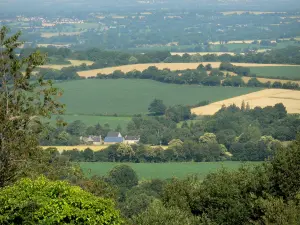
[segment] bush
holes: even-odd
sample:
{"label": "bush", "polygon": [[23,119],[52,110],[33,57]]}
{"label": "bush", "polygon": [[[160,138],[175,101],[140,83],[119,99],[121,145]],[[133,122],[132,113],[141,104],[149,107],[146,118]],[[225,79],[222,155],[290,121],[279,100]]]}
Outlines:
{"label": "bush", "polygon": [[96,197],[76,186],[72,186],[66,182],[58,181],[50,181],[43,177],[41,177],[36,180],[24,179],[17,182],[12,186],[5,187],[0,192],[0,224],[113,224],[117,225],[122,223],[118,212],[114,208],[112,201],[97,197]]}

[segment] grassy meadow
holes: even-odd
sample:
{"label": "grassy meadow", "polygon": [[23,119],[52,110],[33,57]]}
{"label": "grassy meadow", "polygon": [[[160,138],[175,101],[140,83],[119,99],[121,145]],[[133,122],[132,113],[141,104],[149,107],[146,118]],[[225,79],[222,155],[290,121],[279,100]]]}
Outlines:
{"label": "grassy meadow", "polygon": [[[88,126],[92,126],[99,123],[100,125],[109,124],[111,128],[115,128],[119,125],[124,129],[126,128],[128,123],[131,121],[131,117],[121,117],[107,116],[103,116],[83,115],[60,115],[59,117],[63,118],[64,121],[68,123],[70,123],[76,120],[80,120],[86,124]],[[55,124],[56,120],[56,116],[53,116],[50,123]]]}
{"label": "grassy meadow", "polygon": [[252,67],[250,68],[251,72],[252,73],[256,74],[259,77],[274,78],[291,79],[300,80],[300,66],[292,66],[287,67],[283,66],[276,66],[272,67]]}
{"label": "grassy meadow", "polygon": [[150,80],[128,80],[124,79],[112,80],[106,80],[89,79],[85,80],[71,81],[56,84],[56,86],[64,90],[64,94],[60,101],[66,104],[66,114],[71,115],[111,115],[115,114],[122,115],[144,114],[148,113],[148,106],[155,98],[162,99],[167,106],[179,104],[190,105],[196,104],[201,101],[208,100],[212,102],[218,101],[236,96],[254,92],[260,90],[259,88],[245,88],[223,87],[203,87],[196,85],[179,85],[162,83]]}
{"label": "grassy meadow", "polygon": [[[127,163],[125,164],[132,167],[136,172],[140,180],[154,179],[157,178],[162,179],[166,179],[174,177],[182,178],[188,175],[196,174],[202,179],[208,174],[216,171],[220,169],[225,168],[231,170],[236,170],[244,163],[240,162],[236,162],[226,161],[224,162],[204,162],[198,163],[194,162],[180,163]],[[84,162],[79,164],[86,175],[91,176],[95,175],[104,176],[114,167],[122,164],[120,163],[98,162],[94,163],[90,162]],[[262,162],[252,162],[246,164],[253,165],[257,165]]]}

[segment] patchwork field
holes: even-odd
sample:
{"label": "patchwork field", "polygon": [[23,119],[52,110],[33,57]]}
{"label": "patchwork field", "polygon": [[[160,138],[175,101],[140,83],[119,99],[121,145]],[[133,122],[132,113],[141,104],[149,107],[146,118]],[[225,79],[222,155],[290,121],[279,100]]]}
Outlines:
{"label": "patchwork field", "polygon": [[93,64],[94,63],[93,61],[85,60],[67,60],[72,64],[61,65],[49,64],[41,66],[39,67],[43,68],[52,69],[61,70],[62,68],[74,66],[79,66],[83,64],[85,64],[89,66]]}
{"label": "patchwork field", "polygon": [[[155,66],[159,69],[161,70],[167,68],[174,71],[178,70],[195,69],[202,63],[151,63],[149,64],[136,64],[128,65],[113,67],[99,69],[83,71],[78,72],[79,76],[84,77],[92,77],[97,76],[98,73],[105,74],[109,74],[117,70],[120,70],[125,73],[135,70],[142,71],[146,69],[150,66]],[[232,64],[237,66],[252,67],[274,67],[274,66],[278,67],[279,66],[292,67],[295,65],[277,64],[265,64],[245,63],[232,63]],[[217,68],[220,66],[220,62],[202,62],[203,65],[211,64],[213,68]]]}
{"label": "patchwork field", "polygon": [[276,66],[272,67],[252,67],[251,69],[251,73],[255,74],[259,77],[274,78],[287,79],[291,79],[300,80],[300,66],[287,66],[289,67],[283,66]]}
{"label": "patchwork field", "polygon": [[56,86],[64,90],[64,93],[61,101],[66,104],[66,113],[74,115],[91,115],[104,114],[111,115],[116,113],[119,115],[126,115],[143,114],[148,113],[148,106],[154,98],[162,99],[166,105],[174,105],[178,104],[191,105],[196,104],[201,101],[208,100],[212,102],[218,101],[249,93],[260,90],[259,88],[245,88],[223,87],[201,87],[197,85],[183,85],[169,84],[148,80],[128,80],[124,79],[112,80],[106,80],[89,79],[84,80],[65,82],[56,84]]}
{"label": "patchwork field", "polygon": [[[223,168],[231,170],[236,170],[242,165],[246,163],[234,162],[226,161],[228,162],[206,162],[196,163],[192,162],[186,163],[157,163],[153,164],[149,163],[125,163],[132,167],[136,172],[140,180],[149,179],[153,179],[157,178],[162,179],[166,179],[174,177],[182,178],[188,175],[192,175],[196,174],[202,179],[211,172],[215,172]],[[80,165],[86,175],[91,176],[95,175],[104,176],[114,167],[122,163],[93,163],[87,162],[85,163],[80,163]],[[261,164],[261,162],[250,162],[246,165],[257,165]]]}
{"label": "patchwork field", "polygon": [[300,113],[300,91],[289,90],[279,89],[268,89],[249,94],[236,97],[213,103],[206,106],[196,108],[192,109],[192,112],[198,115],[214,115],[217,111],[221,109],[222,105],[228,106],[234,104],[235,104],[239,107],[242,103],[244,101],[249,104],[251,108],[258,106],[260,107],[273,106],[278,103],[283,103],[286,108],[288,113]]}

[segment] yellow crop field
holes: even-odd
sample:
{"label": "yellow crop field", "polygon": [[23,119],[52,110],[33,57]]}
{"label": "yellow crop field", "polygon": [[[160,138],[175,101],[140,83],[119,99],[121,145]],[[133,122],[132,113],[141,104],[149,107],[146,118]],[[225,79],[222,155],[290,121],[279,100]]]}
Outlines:
{"label": "yellow crop field", "polygon": [[[290,82],[294,83],[298,83],[300,86],[300,81],[286,80],[282,79],[278,79],[262,78],[258,78],[256,79],[263,83],[271,82],[272,83],[277,82],[286,83]],[[243,77],[242,79],[247,83],[252,77]]]}
{"label": "yellow crop field", "polygon": [[[94,145],[79,145],[75,146],[42,146],[43,149],[51,148],[55,148],[59,151],[62,152],[63,150],[70,151],[76,149],[80,151],[83,151],[88,148],[94,151],[100,151],[105,149],[110,146],[108,145],[102,145],[98,146]],[[149,146],[152,148],[161,147],[165,150],[169,147],[167,146]]]}
{"label": "yellow crop field", "polygon": [[[97,76],[98,73],[105,74],[110,74],[117,70],[119,70],[125,73],[135,70],[142,71],[146,69],[151,66],[154,66],[161,70],[166,68],[172,70],[172,71],[181,70],[191,69],[195,69],[202,63],[151,63],[149,64],[136,64],[128,65],[98,69],[82,71],[78,72],[78,75],[82,77],[93,77]],[[294,66],[296,65],[276,64],[267,64],[245,63],[232,63],[233,65],[247,67],[259,67],[280,66]],[[213,68],[219,68],[220,64],[220,62],[202,62],[203,65],[211,64]]]}
{"label": "yellow crop field", "polygon": [[43,32],[42,34],[41,32],[41,37],[45,38],[49,38],[59,36],[74,36],[79,35],[83,32],[54,32],[56,33],[52,32],[54,33],[48,32]]}
{"label": "yellow crop field", "polygon": [[97,151],[102,150],[108,147],[108,145],[102,145],[98,146],[94,145],[78,145],[76,146],[42,146],[43,149],[51,148],[55,148],[59,151],[67,150],[65,151],[67,151],[75,149],[82,151],[88,148],[89,148],[94,151]]}
{"label": "yellow crop field", "polygon": [[199,55],[203,56],[201,55],[213,54],[218,56],[226,54],[232,55],[236,55],[235,54],[234,52],[171,52],[171,55],[177,55],[181,56],[185,54],[192,55]]}
{"label": "yellow crop field", "polygon": [[49,64],[40,66],[40,68],[44,68],[51,69],[61,70],[62,68],[74,66],[79,66],[83,64],[85,64],[89,66],[93,64],[94,63],[93,61],[85,60],[67,60],[72,64],[58,65],[52,64],[54,65]]}
{"label": "yellow crop field", "polygon": [[194,108],[192,109],[192,113],[199,115],[214,115],[217,111],[221,109],[222,105],[228,106],[234,104],[241,107],[242,102],[249,103],[250,107],[253,108],[257,106],[261,107],[272,106],[278,103],[283,103],[286,108],[288,113],[300,113],[300,91],[291,90],[277,89],[268,89],[248,94],[232,98],[217,102],[210,104],[206,106]]}

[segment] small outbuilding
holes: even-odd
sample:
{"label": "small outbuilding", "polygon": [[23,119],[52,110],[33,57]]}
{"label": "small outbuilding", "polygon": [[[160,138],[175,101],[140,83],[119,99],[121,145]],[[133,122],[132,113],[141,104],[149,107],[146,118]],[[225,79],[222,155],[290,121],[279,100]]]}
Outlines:
{"label": "small outbuilding", "polygon": [[124,139],[124,143],[129,144],[138,144],[140,140],[140,136],[128,136],[126,135]]}
{"label": "small outbuilding", "polygon": [[101,145],[102,143],[102,137],[100,136],[90,136],[86,137],[80,137],[80,141],[87,145]]}

